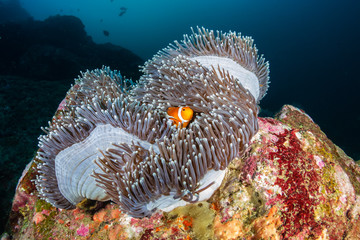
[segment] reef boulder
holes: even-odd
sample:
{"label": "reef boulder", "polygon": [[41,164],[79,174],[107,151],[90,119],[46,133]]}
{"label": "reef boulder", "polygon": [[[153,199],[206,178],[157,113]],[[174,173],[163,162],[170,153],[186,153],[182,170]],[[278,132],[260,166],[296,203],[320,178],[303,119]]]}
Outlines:
{"label": "reef boulder", "polygon": [[228,168],[221,186],[208,201],[199,202],[176,208],[170,212],[155,212],[150,218],[136,219],[121,212],[115,204],[108,202],[83,201],[73,210],[60,210],[38,198],[33,181],[36,174],[32,161],[19,181],[13,203],[5,238],[12,236],[15,239],[90,239],[172,239],[360,239],[360,167],[327,137],[306,113],[299,109],[286,104],[275,118],[258,118],[259,130],[252,140],[249,149],[243,158],[234,159]]}

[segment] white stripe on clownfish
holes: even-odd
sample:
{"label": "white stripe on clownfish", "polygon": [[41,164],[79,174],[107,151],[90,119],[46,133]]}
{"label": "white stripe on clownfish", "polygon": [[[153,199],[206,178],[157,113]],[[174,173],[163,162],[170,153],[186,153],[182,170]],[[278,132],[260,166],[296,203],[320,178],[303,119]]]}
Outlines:
{"label": "white stripe on clownfish", "polygon": [[180,107],[178,111],[178,116],[182,123],[183,122],[189,122],[189,120],[184,119],[182,116],[182,111],[183,107]]}

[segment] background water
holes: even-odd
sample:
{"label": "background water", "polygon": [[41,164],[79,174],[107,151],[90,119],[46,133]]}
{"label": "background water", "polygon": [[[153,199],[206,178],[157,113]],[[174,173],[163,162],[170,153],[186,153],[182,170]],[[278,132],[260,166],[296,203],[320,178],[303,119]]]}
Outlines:
{"label": "background water", "polygon": [[[279,110],[283,104],[293,104],[305,110],[334,142],[339,145],[351,156],[357,160],[360,160],[360,129],[359,92],[360,80],[359,73],[360,63],[359,59],[360,49],[360,1],[315,0],[224,0],[220,1],[210,0],[205,1],[179,0],[106,0],[19,0],[25,9],[36,19],[44,19],[51,15],[62,14],[78,16],[83,22],[87,32],[97,43],[111,42],[129,49],[145,60],[150,58],[158,51],[174,40],[181,40],[184,33],[191,33],[190,27],[203,26],[210,29],[226,31],[232,30],[253,37],[259,50],[270,63],[271,83],[268,95],[261,101],[261,107],[270,115]],[[104,30],[108,32],[108,36],[104,35]]]}
{"label": "background water", "polygon": [[[359,58],[360,50],[360,1],[310,0],[224,0],[220,1],[210,0],[199,0],[195,1],[185,0],[70,0],[19,0],[21,4],[35,20],[43,20],[52,15],[73,15],[79,17],[84,24],[86,31],[97,44],[109,42],[127,48],[145,60],[151,58],[156,52],[175,40],[181,40],[184,33],[191,33],[190,27],[203,26],[210,29],[225,31],[231,30],[253,37],[260,53],[270,62],[271,84],[267,95],[261,102],[262,116],[271,116],[279,110],[283,104],[291,104],[301,108],[307,112],[335,144],[339,146],[350,156],[356,160],[360,160],[360,124],[359,95],[360,79],[359,74],[360,62]],[[53,101],[39,100],[35,105],[42,105],[44,109],[48,109],[48,116],[52,115],[59,101],[57,99]],[[14,107],[26,104],[19,95],[12,102]],[[18,169],[22,169],[25,164],[33,155],[27,154],[28,159],[19,159]],[[38,129],[47,121],[40,120],[33,127]],[[65,89],[63,93],[70,87],[70,82],[65,85],[57,84]],[[31,144],[35,152],[37,141],[34,137]],[[28,84],[31,91],[36,91],[35,84]],[[26,123],[23,123],[22,131],[26,132]],[[15,19],[17,13],[11,13]],[[31,111],[31,105],[25,111]],[[19,84],[18,89],[25,85]],[[22,116],[27,114],[22,110]],[[30,98],[37,98],[35,94]],[[5,160],[0,158],[1,164]],[[2,168],[10,167],[6,165]]]}

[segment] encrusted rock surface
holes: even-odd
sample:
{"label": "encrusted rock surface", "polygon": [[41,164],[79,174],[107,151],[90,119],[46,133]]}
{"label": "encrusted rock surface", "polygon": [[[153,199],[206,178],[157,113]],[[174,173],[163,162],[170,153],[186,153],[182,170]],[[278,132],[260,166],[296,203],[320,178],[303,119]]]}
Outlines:
{"label": "encrusted rock surface", "polygon": [[331,142],[306,113],[290,105],[285,105],[275,118],[259,118],[260,130],[254,138],[247,154],[241,159],[235,159],[230,165],[222,185],[208,201],[200,202],[177,208],[168,213],[158,211],[150,218],[134,219],[121,212],[116,205],[110,202],[100,203],[88,201],[83,202],[74,210],[60,210],[37,198],[36,191],[32,181],[36,174],[30,164],[19,182],[14,199],[8,226],[8,235],[2,238],[27,239],[190,239],[340,239],[360,239],[360,167],[339,148]]}

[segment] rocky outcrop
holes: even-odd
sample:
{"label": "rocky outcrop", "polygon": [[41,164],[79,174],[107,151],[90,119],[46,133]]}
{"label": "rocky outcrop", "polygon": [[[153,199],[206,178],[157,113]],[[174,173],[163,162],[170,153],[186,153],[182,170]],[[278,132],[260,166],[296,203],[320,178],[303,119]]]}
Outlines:
{"label": "rocky outcrop", "polygon": [[260,130],[253,138],[249,150],[243,158],[234,159],[228,168],[225,178],[221,186],[208,201],[200,202],[177,208],[169,213],[158,211],[149,218],[138,219],[132,218],[121,212],[115,204],[107,202],[82,201],[75,210],[60,210],[39,199],[32,181],[36,173],[31,162],[19,182],[14,199],[8,226],[7,238],[12,236],[16,239],[90,239],[162,239],[358,239],[360,235],[360,167],[339,148],[333,144],[307,114],[301,110],[286,104],[275,118],[258,118]]}

